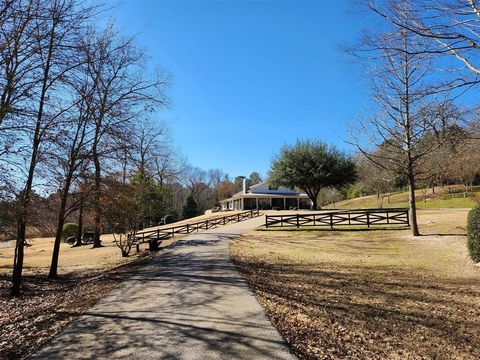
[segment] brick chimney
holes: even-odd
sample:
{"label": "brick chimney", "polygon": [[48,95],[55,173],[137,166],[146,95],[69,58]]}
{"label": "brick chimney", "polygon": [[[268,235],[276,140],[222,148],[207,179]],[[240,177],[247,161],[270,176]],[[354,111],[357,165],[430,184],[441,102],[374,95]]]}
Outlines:
{"label": "brick chimney", "polygon": [[243,181],[243,192],[245,195],[248,191],[250,186],[250,179],[246,178],[244,178]]}

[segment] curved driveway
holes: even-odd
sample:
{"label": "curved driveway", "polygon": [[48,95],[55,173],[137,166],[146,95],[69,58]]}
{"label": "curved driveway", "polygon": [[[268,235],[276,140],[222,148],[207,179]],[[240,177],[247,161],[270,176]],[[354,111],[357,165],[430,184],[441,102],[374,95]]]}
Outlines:
{"label": "curved driveway", "polygon": [[127,280],[109,295],[68,326],[32,358],[37,359],[247,359],[295,359],[279,334],[266,317],[263,310],[230,259],[229,245],[231,240],[243,232],[260,225],[264,221],[262,217],[190,235],[172,248],[165,250],[135,276]]}

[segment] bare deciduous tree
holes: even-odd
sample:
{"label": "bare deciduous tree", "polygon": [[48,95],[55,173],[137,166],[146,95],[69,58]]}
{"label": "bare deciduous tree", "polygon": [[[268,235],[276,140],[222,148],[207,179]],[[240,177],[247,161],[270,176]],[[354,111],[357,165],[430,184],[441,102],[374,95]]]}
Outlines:
{"label": "bare deciduous tree", "polygon": [[103,203],[103,216],[112,231],[115,243],[120,249],[123,257],[127,257],[134,243],[138,223],[141,221],[141,213],[136,192],[135,186],[118,181],[114,179],[107,180],[105,195]]}
{"label": "bare deciduous tree", "polygon": [[[91,97],[94,87],[85,75],[85,63],[80,56],[79,63],[78,76],[81,80],[78,82],[74,80],[71,81],[71,90],[74,95],[72,101],[76,104],[66,116],[67,120],[63,128],[58,137],[55,155],[56,164],[53,168],[59,183],[60,201],[58,212],[56,232],[49,275],[49,278],[57,278],[58,260],[64,223],[66,218],[70,213],[67,208],[67,202],[70,195],[71,186],[74,181],[74,176],[79,175],[79,171],[85,163],[90,158],[91,143],[91,115],[92,111],[88,98]],[[74,205],[70,210],[77,209]],[[81,196],[78,201],[82,202]]]}
{"label": "bare deciduous tree", "polygon": [[[388,197],[394,187],[395,175],[392,171],[388,169],[388,166],[380,166],[373,164],[369,159],[363,156],[357,161],[357,165],[359,174],[359,181],[361,185],[376,193],[378,207],[383,208],[385,195]],[[377,154],[375,157],[377,162],[381,162],[381,154]]]}
{"label": "bare deciduous tree", "polygon": [[93,247],[101,246],[100,236],[102,231],[101,222],[101,207],[100,203],[101,191],[102,165],[101,159],[113,151],[111,145],[117,143],[113,139],[117,133],[128,133],[133,131],[133,123],[146,112],[165,104],[164,88],[168,83],[168,79],[160,74],[150,78],[146,77],[145,54],[135,46],[134,39],[123,39],[110,29],[99,34],[93,32],[89,37],[89,72],[91,77],[96,85],[96,89],[91,99],[93,110],[94,132],[92,144],[92,157],[94,165],[94,225],[95,233]]}
{"label": "bare deciduous tree", "polygon": [[[394,27],[387,31],[365,36],[361,49],[369,54],[368,63],[371,76],[372,96],[379,110],[377,115],[362,119],[352,134],[356,147],[377,166],[407,176],[409,188],[410,225],[414,236],[419,235],[416,213],[415,190],[415,182],[427,174],[424,164],[430,154],[437,149],[446,137],[448,127],[454,117],[448,100],[438,95],[438,89],[432,76],[434,64],[434,59],[425,48],[421,38],[403,28]],[[436,142],[424,142],[425,137],[430,134],[434,134],[438,137]]]}
{"label": "bare deciduous tree", "polygon": [[458,86],[474,84],[480,82],[480,63],[479,59],[480,49],[479,39],[480,35],[480,3],[476,0],[431,0],[427,1],[411,0],[394,1],[390,0],[381,2],[369,1],[370,8],[396,26],[425,39],[429,40],[426,50],[431,53],[450,55],[459,60],[463,68],[456,66],[456,70],[466,69],[473,77],[462,71],[451,78],[451,85]]}
{"label": "bare deciduous tree", "polygon": [[36,70],[40,77],[38,85],[26,108],[30,113],[24,117],[26,123],[23,130],[26,134],[25,141],[30,143],[29,151],[27,155],[25,180],[19,203],[17,233],[12,280],[12,288],[11,295],[19,295],[22,278],[25,238],[29,208],[37,165],[41,162],[49,147],[56,140],[59,124],[73,104],[60,95],[71,71],[78,65],[75,54],[75,46],[78,40],[78,30],[83,24],[84,20],[88,15],[88,9],[79,8],[74,0],[39,1],[38,11],[35,20],[38,24],[33,35],[36,42],[38,64]]}

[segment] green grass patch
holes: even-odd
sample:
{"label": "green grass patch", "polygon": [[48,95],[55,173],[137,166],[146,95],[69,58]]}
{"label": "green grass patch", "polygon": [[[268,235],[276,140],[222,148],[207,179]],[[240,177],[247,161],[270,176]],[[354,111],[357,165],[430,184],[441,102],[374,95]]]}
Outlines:
{"label": "green grass patch", "polygon": [[[472,208],[477,202],[473,199],[480,196],[478,193],[469,193],[467,197],[463,197],[463,193],[446,193],[434,198],[428,196],[426,201],[424,201],[417,191],[417,197],[416,202],[417,208],[422,209],[447,208]],[[380,204],[376,196],[369,196],[361,198],[353,199],[340,202],[335,205],[335,208],[331,205],[325,206],[325,209],[344,209],[379,208]],[[408,208],[409,206],[407,193],[397,193],[391,195],[389,201],[385,196],[382,206],[384,208]]]}

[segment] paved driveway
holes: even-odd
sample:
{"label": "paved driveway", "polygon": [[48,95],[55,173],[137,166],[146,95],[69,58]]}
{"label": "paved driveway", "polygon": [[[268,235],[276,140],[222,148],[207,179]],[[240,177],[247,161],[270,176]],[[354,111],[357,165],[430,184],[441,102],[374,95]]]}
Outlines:
{"label": "paved driveway", "polygon": [[276,330],[266,317],[261,307],[231,261],[229,254],[229,242],[241,233],[262,224],[263,217],[190,235],[173,248],[165,250],[137,275],[126,281],[117,289],[68,326],[65,330],[47,344],[33,359],[215,359],[295,359]]}

